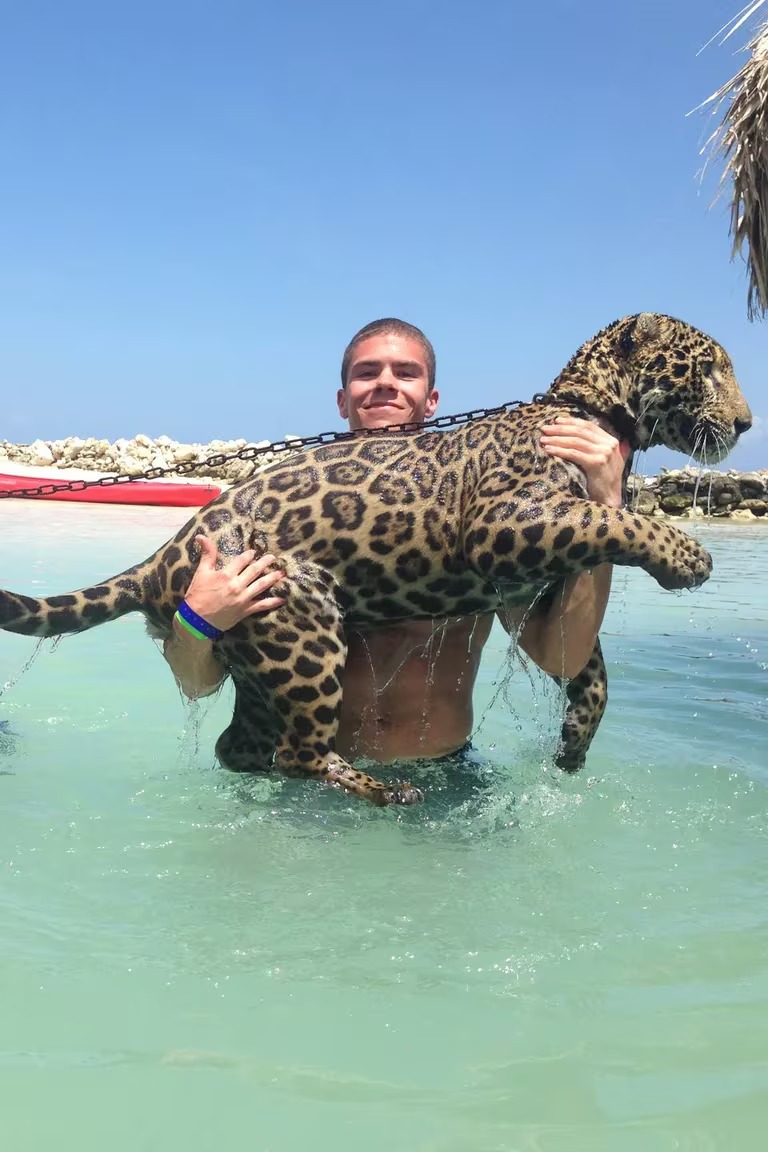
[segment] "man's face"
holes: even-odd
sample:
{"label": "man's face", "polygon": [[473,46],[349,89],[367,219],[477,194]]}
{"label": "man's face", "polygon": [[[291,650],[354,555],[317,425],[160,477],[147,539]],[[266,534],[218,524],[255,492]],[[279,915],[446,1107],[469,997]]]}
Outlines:
{"label": "man's face", "polygon": [[362,341],[356,348],[350,365],[345,389],[338,390],[337,398],[339,413],[352,430],[398,424],[419,423],[435,414],[438,400],[438,390],[428,391],[428,369],[424,350],[417,339],[390,334],[379,334]]}

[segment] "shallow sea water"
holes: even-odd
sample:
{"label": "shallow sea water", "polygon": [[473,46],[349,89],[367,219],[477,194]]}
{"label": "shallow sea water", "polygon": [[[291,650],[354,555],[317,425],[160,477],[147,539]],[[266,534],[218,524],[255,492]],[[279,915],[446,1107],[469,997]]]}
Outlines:
{"label": "shallow sea water", "polygon": [[[475,744],[483,760],[463,776],[421,776],[431,793],[424,807],[397,812],[373,810],[312,784],[234,778],[213,765],[213,744],[232,703],[227,690],[206,706],[186,706],[138,616],[40,649],[29,639],[0,634],[0,715],[0,1128],[3,1148],[79,1152],[177,1149],[192,1152],[244,1144],[260,1152],[392,1150],[407,1152],[703,1152],[762,1147],[768,1114],[768,608],[768,525],[696,527],[715,556],[715,575],[692,595],[663,594],[645,573],[617,571],[604,636],[612,699],[584,773],[565,779],[551,767],[560,701],[543,677],[506,662],[507,637],[494,630],[480,672]],[[62,592],[113,574],[148,554],[186,518],[185,512],[5,502],[0,503],[0,584],[35,594]]]}

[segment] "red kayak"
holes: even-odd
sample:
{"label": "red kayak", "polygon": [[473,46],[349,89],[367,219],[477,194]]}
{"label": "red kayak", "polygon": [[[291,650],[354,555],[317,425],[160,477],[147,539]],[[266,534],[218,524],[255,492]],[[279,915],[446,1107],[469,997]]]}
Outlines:
{"label": "red kayak", "polygon": [[[35,497],[24,497],[31,499],[43,499],[101,503],[182,507],[199,507],[208,503],[221,494],[221,488],[213,484],[191,482],[138,480],[116,484],[99,485],[80,480],[72,480],[63,475],[59,478],[50,475],[16,474],[0,473],[0,499],[4,498],[5,494],[44,486],[48,490]],[[71,486],[57,491],[49,491],[65,484]]]}

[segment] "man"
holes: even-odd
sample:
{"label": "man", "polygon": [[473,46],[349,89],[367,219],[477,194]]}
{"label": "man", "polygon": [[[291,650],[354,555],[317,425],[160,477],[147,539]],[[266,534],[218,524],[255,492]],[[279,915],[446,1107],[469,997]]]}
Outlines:
{"label": "man", "polygon": [[[482,652],[492,628],[492,613],[453,621],[410,621],[363,633],[350,630],[337,749],[349,761],[361,756],[378,761],[452,756],[467,745],[473,728],[472,695]],[[433,347],[420,330],[400,320],[384,318],[359,330],[345,350],[337,399],[339,413],[352,430],[421,422],[435,415],[439,397],[435,382],[436,361]],[[591,572],[568,578],[548,609],[531,612],[526,620],[500,611],[499,619],[510,634],[520,630],[519,645],[545,672],[570,677],[579,674],[590,657],[609,598],[612,566],[603,564]],[[247,553],[216,568],[216,549],[208,539],[199,537],[203,553],[185,598],[196,613],[223,631],[253,612],[270,610],[283,601],[265,594],[282,574],[264,574],[274,557]],[[610,432],[589,421],[563,418],[541,430],[543,450],[579,465],[585,474],[591,500],[619,506],[622,498],[622,473],[629,449]],[[174,624],[174,636],[166,643],[165,654],[184,693],[193,698],[214,692],[225,676],[208,640],[198,639]]]}

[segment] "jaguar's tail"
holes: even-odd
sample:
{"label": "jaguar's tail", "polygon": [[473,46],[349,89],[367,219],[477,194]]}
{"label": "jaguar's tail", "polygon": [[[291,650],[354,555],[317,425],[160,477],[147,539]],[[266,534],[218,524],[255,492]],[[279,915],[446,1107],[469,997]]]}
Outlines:
{"label": "jaguar's tail", "polygon": [[100,584],[62,595],[36,598],[0,589],[0,629],[20,634],[44,638],[80,632],[116,619],[130,612],[144,609],[155,599],[149,562],[145,562]]}

